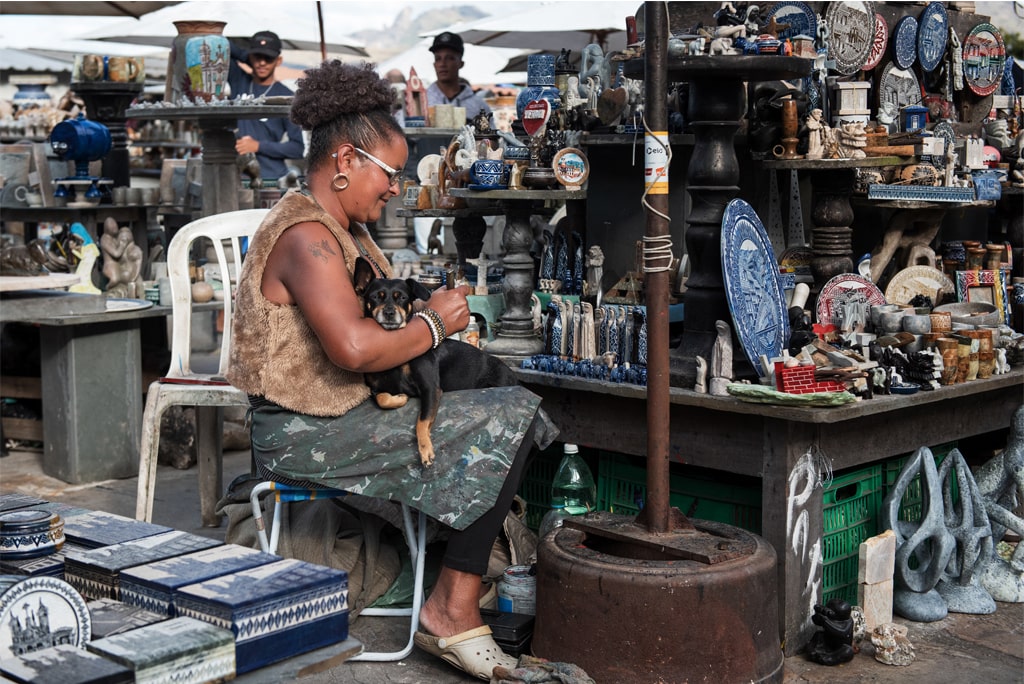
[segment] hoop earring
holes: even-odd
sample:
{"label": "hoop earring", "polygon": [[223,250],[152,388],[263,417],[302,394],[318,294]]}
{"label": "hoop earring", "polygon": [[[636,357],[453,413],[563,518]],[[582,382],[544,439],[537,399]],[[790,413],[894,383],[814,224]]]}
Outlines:
{"label": "hoop earring", "polygon": [[[337,192],[344,191],[349,186],[350,182],[348,175],[340,172],[333,177],[331,184],[332,189]],[[339,179],[344,179],[344,185],[339,187]]]}

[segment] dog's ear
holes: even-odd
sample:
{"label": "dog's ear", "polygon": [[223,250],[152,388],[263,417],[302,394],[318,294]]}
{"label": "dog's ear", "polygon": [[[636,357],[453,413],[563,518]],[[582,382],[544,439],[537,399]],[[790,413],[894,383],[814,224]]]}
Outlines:
{"label": "dog's ear", "polygon": [[414,278],[408,278],[406,281],[413,299],[418,299],[426,301],[430,299],[431,291],[418,280]]}
{"label": "dog's ear", "polygon": [[353,280],[353,284],[356,294],[360,296],[364,295],[368,285],[375,279],[376,275],[372,266],[366,259],[360,257],[356,259]]}

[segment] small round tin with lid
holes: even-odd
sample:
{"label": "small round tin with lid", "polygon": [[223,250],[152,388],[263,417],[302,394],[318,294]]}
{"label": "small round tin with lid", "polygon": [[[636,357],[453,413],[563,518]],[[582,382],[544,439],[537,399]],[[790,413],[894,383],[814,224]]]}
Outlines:
{"label": "small round tin with lid", "polygon": [[7,559],[22,559],[40,557],[56,552],[63,547],[65,539],[64,530],[64,522],[58,514],[39,509],[21,509],[0,514],[0,557]]}

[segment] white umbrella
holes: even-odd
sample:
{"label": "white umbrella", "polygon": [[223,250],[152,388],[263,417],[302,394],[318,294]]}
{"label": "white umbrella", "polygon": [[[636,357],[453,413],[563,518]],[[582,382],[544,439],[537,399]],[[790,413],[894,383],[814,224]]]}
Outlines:
{"label": "white umbrella", "polygon": [[[465,65],[460,71],[460,75],[474,85],[501,83],[525,83],[526,77],[525,71],[518,73],[505,73],[498,75],[512,58],[523,53],[519,49],[485,47],[473,45],[466,45],[463,60]],[[397,69],[408,79],[410,68],[414,67],[419,77],[428,84],[435,80],[435,73],[433,69],[433,55],[429,50],[433,39],[427,38],[422,40],[413,47],[399,54],[382,61],[377,66],[377,70],[382,76],[392,69]]]}
{"label": "white umbrella", "polygon": [[637,2],[610,2],[600,1],[581,3],[563,1],[546,3],[524,10],[455,25],[444,29],[460,35],[464,42],[483,46],[517,48],[523,50],[539,50],[555,54],[564,48],[572,50],[574,57],[579,55],[585,46],[592,43],[599,43],[605,52],[623,50],[626,45],[626,16],[634,16],[639,6]]}
{"label": "white umbrella", "polygon": [[[284,50],[320,50],[320,31],[315,3],[194,1],[180,3],[149,14],[139,21],[127,21],[85,33],[81,38],[164,46],[169,48],[177,32],[172,22],[183,20],[205,20],[226,22],[224,35],[233,40],[247,40],[258,31],[271,30],[280,36]],[[325,42],[328,52],[363,56],[367,54],[361,41],[343,34],[337,29],[338,23],[325,26]]]}
{"label": "white umbrella", "polygon": [[180,4],[177,2],[138,1],[124,2],[80,1],[31,1],[12,1],[6,0],[0,4],[0,14],[89,16],[132,17],[137,18],[170,5]]}

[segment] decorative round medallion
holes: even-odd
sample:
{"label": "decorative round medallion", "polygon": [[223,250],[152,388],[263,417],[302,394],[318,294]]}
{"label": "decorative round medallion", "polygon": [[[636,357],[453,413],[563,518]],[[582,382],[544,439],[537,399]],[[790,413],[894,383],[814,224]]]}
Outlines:
{"label": "decorative round medallion", "polygon": [[552,169],[557,180],[568,190],[579,190],[589,175],[589,163],[585,154],[579,149],[570,147],[559,150],[554,156],[552,162]]}
{"label": "decorative round medallion", "polygon": [[760,356],[765,354],[769,359],[779,356],[789,343],[790,331],[787,307],[779,276],[779,270],[769,238],[761,221],[751,205],[740,199],[734,199],[727,206],[723,215],[721,238],[722,267],[726,294],[736,334],[743,347],[747,358],[755,370],[760,368]]}
{"label": "decorative round medallion", "polygon": [[900,19],[894,27],[892,45],[894,62],[899,69],[909,69],[917,59],[917,34],[918,24],[915,18],[908,15]]}
{"label": "decorative round medallion", "polygon": [[871,49],[867,60],[862,68],[865,71],[870,71],[877,67],[885,53],[888,43],[888,27],[885,19],[881,14],[876,12],[874,16],[874,32]]}
{"label": "decorative round medallion", "polygon": [[925,72],[932,72],[940,65],[945,54],[949,31],[949,22],[947,13],[942,2],[930,2],[920,17],[917,35],[917,52],[921,67]]}
{"label": "decorative round medallion", "polygon": [[922,265],[915,265],[904,269],[896,273],[891,279],[885,290],[886,303],[906,305],[919,294],[931,298],[933,304],[938,304],[943,295],[954,295],[955,291],[953,281],[941,271],[933,267]]}
{"label": "decorative round medallion", "polygon": [[844,316],[849,315],[850,307],[858,306],[862,309],[861,313],[866,321],[869,306],[886,304],[884,294],[869,280],[857,274],[846,273],[835,276],[824,285],[819,293],[816,311],[818,324],[833,324],[841,328]]}
{"label": "decorative round medallion", "polygon": [[836,71],[843,75],[851,75],[860,70],[867,60],[872,47],[874,31],[874,15],[873,2],[844,1],[829,2],[825,17],[830,33],[828,40],[828,58],[834,61]]}
{"label": "decorative round medallion", "polygon": [[920,105],[922,101],[920,86],[917,77],[911,69],[900,69],[891,61],[885,67],[879,82],[879,106],[880,114],[884,112],[895,120],[899,117],[903,107],[910,105]]}
{"label": "decorative round medallion", "polygon": [[796,1],[784,1],[775,3],[765,18],[762,28],[767,27],[774,18],[776,25],[788,27],[779,29],[776,37],[781,41],[799,35],[815,37],[817,33],[817,19],[815,13],[807,3]]}
{"label": "decorative round medallion", "polygon": [[14,576],[0,576],[0,660],[61,644],[69,644],[83,649],[91,636],[91,619],[85,600],[70,584],[56,578],[43,576],[23,578]]}
{"label": "decorative round medallion", "polygon": [[965,78],[970,89],[979,96],[986,96],[993,93],[999,86],[1002,79],[1006,57],[1004,44],[1000,31],[990,23],[982,23],[973,27],[963,42],[963,65]]}

